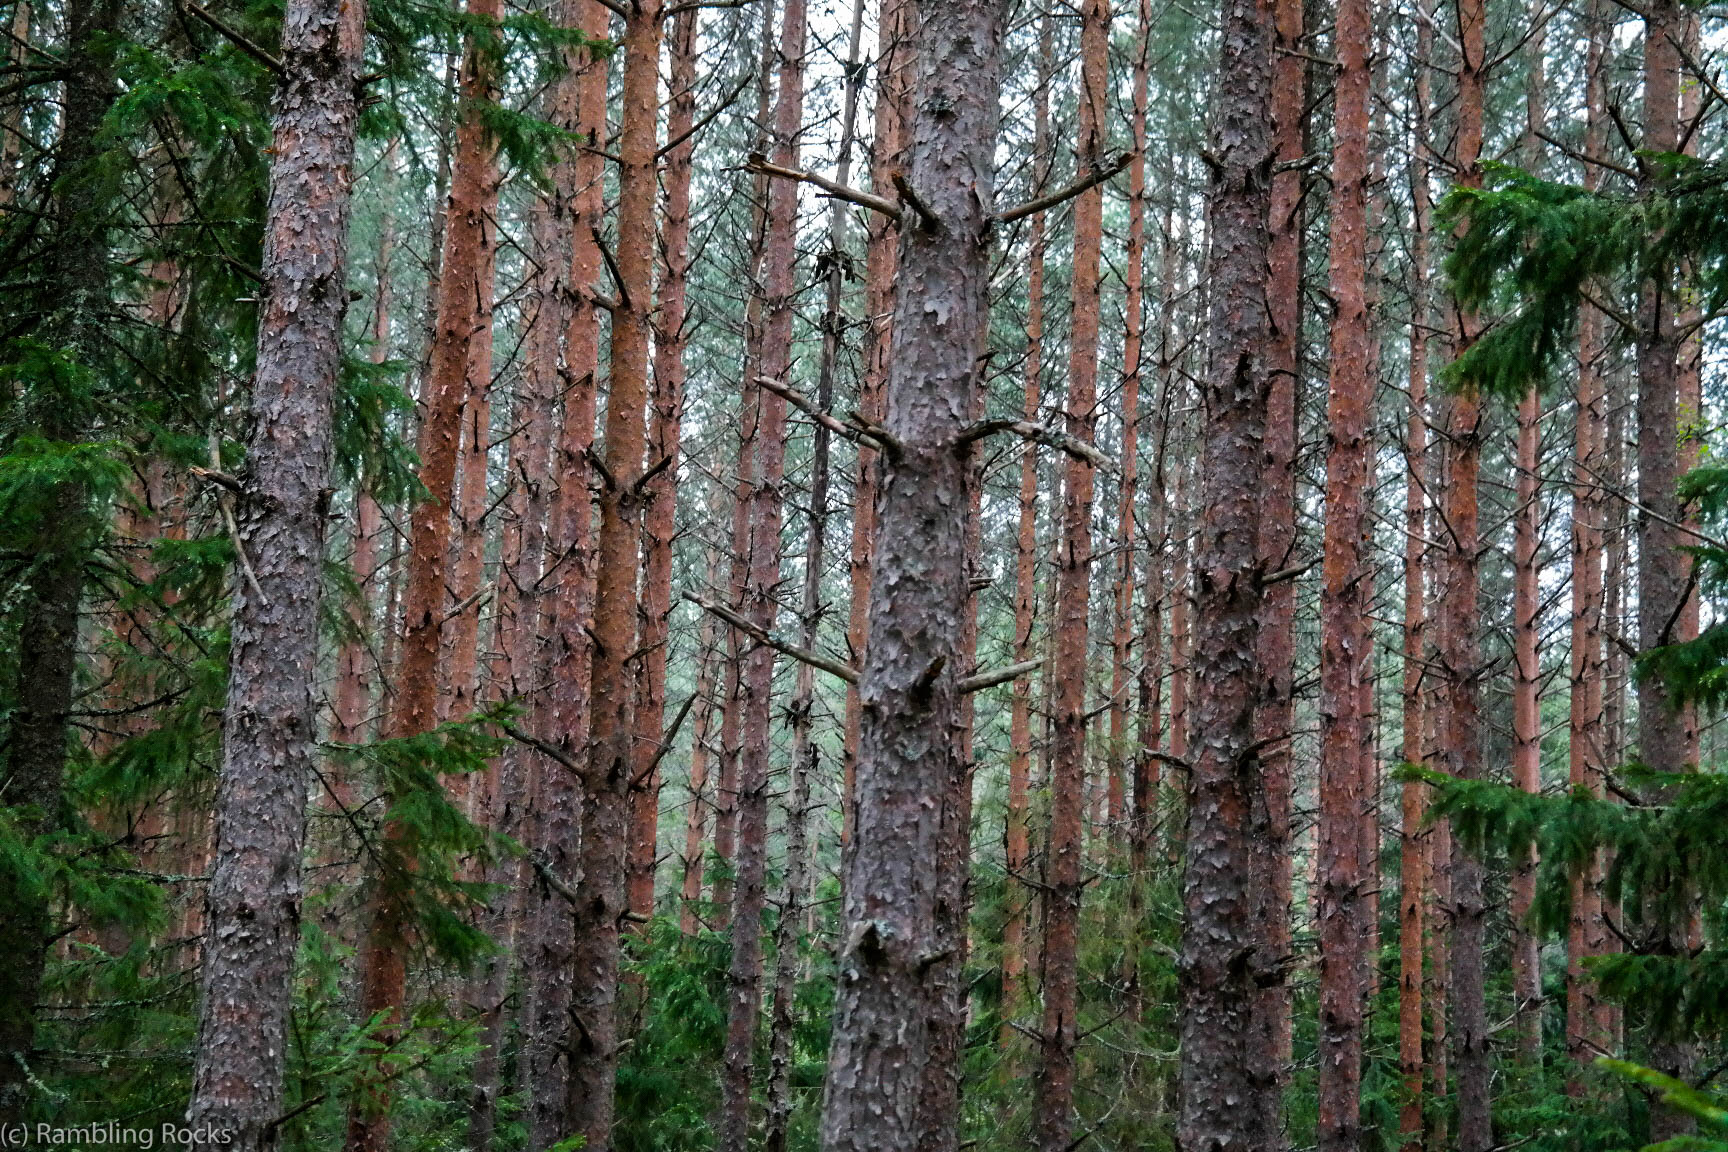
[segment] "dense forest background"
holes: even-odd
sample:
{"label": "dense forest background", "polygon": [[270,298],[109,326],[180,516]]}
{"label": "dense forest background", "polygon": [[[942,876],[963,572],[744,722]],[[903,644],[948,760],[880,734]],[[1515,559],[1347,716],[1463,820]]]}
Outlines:
{"label": "dense forest background", "polygon": [[1717,708],[1728,695],[1728,471],[1719,460],[1728,229],[1719,7],[1668,0],[545,0],[6,0],[0,102],[0,1131],[9,1145],[405,1150],[1251,1150],[1728,1149],[1728,797]]}

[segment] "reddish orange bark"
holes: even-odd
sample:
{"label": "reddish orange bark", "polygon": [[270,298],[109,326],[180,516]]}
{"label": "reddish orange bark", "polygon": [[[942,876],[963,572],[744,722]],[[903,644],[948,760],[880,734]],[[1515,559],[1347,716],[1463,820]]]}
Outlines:
{"label": "reddish orange bark", "polygon": [[[1065,464],[1052,671],[1056,686],[1049,825],[1043,898],[1043,1015],[1040,1037],[1041,1067],[1037,1082],[1036,1145],[1046,1152],[1065,1152],[1072,1138],[1075,1055],[1079,1039],[1077,984],[1079,917],[1083,887],[1082,808],[1085,784],[1092,508],[1095,478],[1091,463],[1069,455]],[[1067,435],[1088,444],[1094,439],[1100,299],[1103,189],[1097,185],[1075,198],[1070,352],[1064,416]],[[1081,11],[1081,86],[1077,147],[1081,171],[1101,168],[1107,145],[1109,4],[1104,0],[1087,0]]]}
{"label": "reddish orange bark", "polygon": [[[470,37],[460,74],[464,109],[458,121],[438,287],[437,309],[418,439],[420,478],[427,495],[413,510],[405,601],[404,633],[389,735],[400,738],[428,732],[439,722],[439,664],[457,463],[464,397],[472,393],[477,344],[489,344],[495,242],[493,219],[497,193],[494,147],[479,106],[495,97],[492,57]],[[387,1045],[397,1036],[406,997],[409,920],[407,880],[380,869],[372,876],[367,901],[368,930],[361,958],[360,1016],[385,1021],[379,1036]],[[364,1079],[349,1110],[347,1152],[386,1152],[390,1139],[392,1094],[382,1064]],[[478,22],[495,22],[502,13],[501,0],[468,0],[467,14]],[[387,823],[385,839],[397,842],[402,830]]]}
{"label": "reddish orange bark", "polygon": [[[1011,685],[1007,812],[1005,823],[1005,866],[1010,878],[1008,915],[1003,928],[1002,1026],[997,1042],[1006,1049],[1013,1041],[1011,1022],[1020,1014],[1024,988],[1030,905],[1024,880],[1030,859],[1029,786],[1032,756],[1032,679],[1020,676]],[[1022,446],[1019,481],[1014,604],[1014,662],[1033,660],[1037,583],[1037,507],[1038,453],[1033,443]],[[1026,345],[1022,370],[1024,420],[1039,419],[1044,334],[1045,214],[1039,212],[1028,221]],[[1053,65],[1053,38],[1049,16],[1040,21],[1039,76],[1034,98],[1034,195],[1041,194],[1049,174],[1049,83]]]}
{"label": "reddish orange bark", "polygon": [[[1423,151],[1427,142],[1430,85],[1426,63],[1431,49],[1432,27],[1419,24],[1415,62],[1414,125],[1409,172],[1413,207],[1410,276],[1411,303],[1405,460],[1406,464],[1402,692],[1402,759],[1407,763],[1422,763],[1426,754],[1426,641],[1428,431],[1427,416],[1429,297],[1429,169]],[[1417,781],[1406,781],[1401,790],[1400,893],[1399,1063],[1405,1096],[1400,1112],[1399,1134],[1406,1146],[1422,1146],[1424,1074],[1424,948],[1428,879],[1428,837],[1425,827],[1425,788]]]}
{"label": "reddish orange bark", "polygon": [[665,707],[681,423],[685,378],[684,351],[689,258],[691,181],[694,151],[697,9],[684,9],[673,16],[670,34],[672,63],[667,138],[678,143],[666,155],[663,176],[664,202],[661,240],[662,266],[654,366],[653,415],[647,466],[661,469],[649,485],[642,581],[641,633],[637,647],[644,652],[636,688],[637,761],[631,796],[631,833],[628,893],[631,914],[645,919],[653,914],[661,779],[658,765]]}
{"label": "reddish orange bark", "polygon": [[1368,215],[1367,210],[1371,26],[1367,0],[1339,0],[1336,29],[1337,70],[1331,237],[1331,292],[1337,308],[1332,324],[1323,578],[1321,597],[1320,715],[1321,721],[1318,930],[1320,941],[1319,1100],[1318,1148],[1323,1152],[1354,1152],[1360,1139],[1360,1097],[1369,921],[1365,893],[1371,882],[1362,813],[1368,805],[1372,738],[1365,693],[1372,667],[1371,574],[1368,561],[1371,418],[1375,379],[1374,333],[1367,300]]}

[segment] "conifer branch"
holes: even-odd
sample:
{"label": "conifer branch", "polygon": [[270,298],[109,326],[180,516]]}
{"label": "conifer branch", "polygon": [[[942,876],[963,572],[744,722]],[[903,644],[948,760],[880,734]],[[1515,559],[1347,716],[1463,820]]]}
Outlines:
{"label": "conifer branch", "polygon": [[191,0],[181,0],[184,10],[217,32],[242,52],[279,77],[284,76],[284,65],[279,58],[254,42],[201,6]]}

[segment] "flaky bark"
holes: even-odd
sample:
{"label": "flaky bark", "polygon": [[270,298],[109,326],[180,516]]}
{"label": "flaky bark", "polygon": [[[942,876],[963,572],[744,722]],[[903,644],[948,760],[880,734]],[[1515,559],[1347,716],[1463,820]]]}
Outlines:
{"label": "flaky bark", "polygon": [[1257,1020],[1281,971],[1262,922],[1258,847],[1268,834],[1269,814],[1254,721],[1260,694],[1256,660],[1264,569],[1258,542],[1262,492],[1250,478],[1260,474],[1270,376],[1265,356],[1271,335],[1267,307],[1270,190],[1273,162],[1271,75],[1274,37],[1270,10],[1249,0],[1228,0],[1223,10],[1218,74],[1231,79],[1216,90],[1209,152],[1213,159],[1208,194],[1210,249],[1207,261],[1211,339],[1208,368],[1201,386],[1201,492],[1195,575],[1196,620],[1190,658],[1194,684],[1184,887],[1185,922],[1177,966],[1182,1002],[1180,1033],[1183,1058],[1177,1144],[1186,1152],[1269,1148],[1277,1141],[1277,1059],[1264,1040]]}
{"label": "flaky bark", "polygon": [[930,1015],[939,1008],[927,973],[940,956],[939,877],[933,868],[956,813],[943,801],[955,776],[964,777],[956,688],[968,594],[965,549],[969,452],[959,450],[977,387],[988,267],[985,216],[992,202],[992,156],[997,123],[1004,8],[993,0],[961,0],[923,9],[916,39],[916,92],[904,178],[935,221],[901,230],[885,425],[895,447],[882,456],[868,638],[859,692],[861,717],[854,838],[845,862],[837,998],[824,1104],[823,1143],[832,1152],[912,1152],[921,1147],[921,1086],[930,1047]]}
{"label": "flaky bark", "polygon": [[[1638,649],[1644,652],[1677,641],[1689,589],[1691,560],[1681,549],[1690,542],[1683,529],[1677,486],[1681,472],[1680,423],[1680,353],[1682,340],[1677,321],[1686,300],[1675,284],[1675,268],[1660,268],[1643,286],[1638,320],[1637,497],[1645,512],[1638,519]],[[1674,152],[1680,148],[1680,43],[1686,19],[1674,0],[1660,0],[1645,11],[1643,147],[1652,152]],[[1664,683],[1654,677],[1638,681],[1637,757],[1642,764],[1659,772],[1687,771],[1690,742],[1686,712],[1672,701]],[[1650,1061],[1660,1071],[1685,1079],[1692,1056],[1689,1045],[1672,1036],[1651,1036]],[[1688,948],[1689,922],[1650,924],[1648,946],[1652,951],[1682,953]],[[1652,1108],[1651,1137],[1659,1142],[1691,1131],[1692,1124],[1675,1109]],[[1646,177],[1646,187],[1654,187],[1654,177]]]}
{"label": "flaky bark", "polygon": [[1331,293],[1337,307],[1332,324],[1323,576],[1321,595],[1318,936],[1320,969],[1318,1147],[1321,1152],[1354,1152],[1360,1139],[1360,1097],[1364,1031],[1363,1005],[1368,963],[1367,855],[1362,814],[1367,804],[1373,743],[1366,703],[1372,659],[1371,574],[1368,563],[1371,420],[1377,359],[1367,297],[1369,93],[1370,18],[1367,0],[1339,0],[1336,29],[1337,71],[1331,236]]}
{"label": "flaky bark", "polygon": [[276,1148],[300,906],[300,861],[307,791],[315,753],[317,630],[343,314],[347,305],[346,254],[365,12],[354,0],[288,0],[280,51],[284,71],[275,100],[270,192],[265,219],[264,279],[246,465],[239,501],[240,541],[258,583],[237,580],[223,759],[216,806],[216,853],[206,895],[206,938],[200,982],[200,1021],[188,1122],[213,1135],[195,1147],[259,1150]]}
{"label": "flaky bark", "polygon": [[[1043,1014],[1039,1040],[1041,1060],[1035,1109],[1036,1145],[1045,1152],[1063,1152],[1071,1139],[1076,1050],[1079,1040],[1077,975],[1080,907],[1083,888],[1083,797],[1085,782],[1092,509],[1095,473],[1090,463],[1070,455],[1065,461],[1061,545],[1058,553],[1054,651],[1051,673],[1056,685],[1048,843],[1043,894]],[[1094,186],[1075,199],[1071,337],[1064,425],[1069,436],[1090,444],[1095,424],[1102,231],[1102,186]],[[1107,145],[1109,5],[1103,0],[1087,0],[1081,11],[1082,88],[1076,149],[1081,170],[1101,168]]]}
{"label": "flaky bark", "polygon": [[[1273,176],[1269,219],[1271,272],[1268,290],[1273,335],[1268,357],[1269,387],[1262,472],[1265,503],[1260,534],[1263,563],[1270,572],[1291,566],[1296,543],[1295,463],[1298,446],[1297,409],[1301,380],[1303,174],[1292,166],[1303,157],[1307,131],[1306,63],[1302,57],[1303,0],[1275,0],[1274,11],[1277,50],[1272,75],[1278,169]],[[1289,953],[1292,888],[1290,830],[1293,761],[1296,581],[1287,579],[1265,589],[1258,651],[1262,682],[1256,723],[1266,784],[1269,824],[1265,848],[1270,880],[1265,889],[1268,948],[1278,957]],[[1289,992],[1282,984],[1268,990],[1267,1021],[1283,1081],[1291,1058],[1291,1025]]]}

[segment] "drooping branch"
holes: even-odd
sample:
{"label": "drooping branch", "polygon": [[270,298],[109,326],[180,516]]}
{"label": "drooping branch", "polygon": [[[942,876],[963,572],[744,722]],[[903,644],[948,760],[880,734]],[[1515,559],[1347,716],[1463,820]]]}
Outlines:
{"label": "drooping branch", "polygon": [[811,184],[834,197],[881,213],[898,223],[902,215],[899,207],[885,198],[844,185],[815,173],[773,165],[759,153],[751,153],[744,167],[748,171]]}
{"label": "drooping branch", "polygon": [[918,195],[902,172],[893,172],[892,181],[902,202],[913,209],[919,218],[921,227],[927,231],[936,231],[940,226],[940,220]]}
{"label": "drooping branch", "polygon": [[1044,444],[1084,461],[1105,472],[1116,472],[1116,462],[1095,447],[1059,430],[1029,421],[1009,419],[991,419],[976,422],[962,431],[957,442],[959,448],[996,434],[1006,432],[1034,442]]}
{"label": "drooping branch", "polygon": [[1134,154],[1129,152],[1120,155],[1106,166],[1087,172],[1071,184],[1046,195],[996,214],[994,218],[997,223],[1005,224],[1014,222],[1056,206],[1112,178],[1127,168],[1132,161]]}

